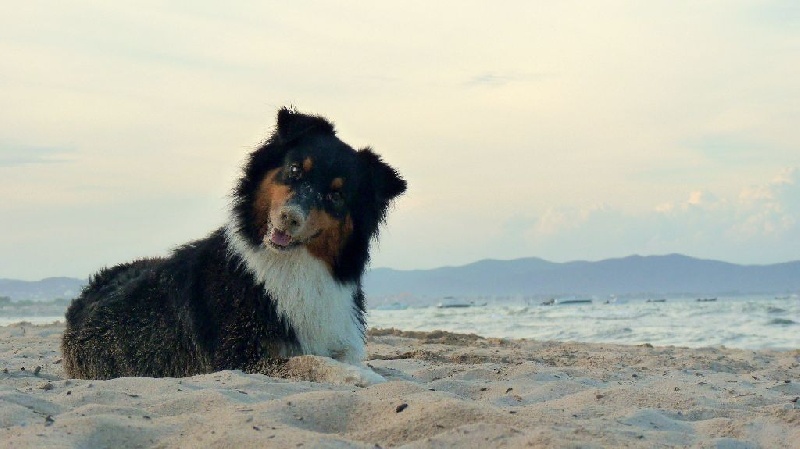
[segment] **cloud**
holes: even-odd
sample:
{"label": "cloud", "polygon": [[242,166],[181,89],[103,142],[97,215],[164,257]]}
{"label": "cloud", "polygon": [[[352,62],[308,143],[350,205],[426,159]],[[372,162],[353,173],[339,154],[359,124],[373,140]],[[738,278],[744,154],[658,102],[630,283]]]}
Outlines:
{"label": "cloud", "polygon": [[684,199],[664,202],[645,212],[624,211],[616,205],[600,204],[580,208],[568,207],[552,207],[535,216],[513,217],[505,226],[508,241],[517,240],[518,251],[554,260],[596,259],[633,254],[663,254],[679,252],[695,256],[746,263],[770,263],[797,259],[800,249],[800,168],[787,168],[767,182],[742,188],[737,196],[716,195],[710,190],[699,189],[687,192]]}
{"label": "cloud", "polygon": [[16,145],[0,142],[0,167],[12,167],[24,165],[63,163],[72,161],[72,159],[64,156],[74,152],[74,150],[64,148],[48,147],[43,147],[20,145]]}
{"label": "cloud", "polygon": [[772,184],[779,185],[797,185],[800,180],[800,168],[796,167],[793,167],[782,170],[772,181]]}
{"label": "cloud", "polygon": [[728,201],[723,198],[721,199],[709,191],[700,189],[689,192],[687,198],[679,202],[669,202],[660,203],[652,209],[657,213],[666,215],[685,214],[693,211],[696,212],[706,210],[718,210],[726,207]]}
{"label": "cloud", "polygon": [[800,184],[798,180],[800,172],[796,166],[784,170],[777,175],[768,183],[744,188],[738,198],[737,221],[732,228],[739,238],[752,238],[756,236],[779,236],[796,231],[800,228],[798,224],[800,220]]}
{"label": "cloud", "polygon": [[695,234],[701,233],[710,241],[718,240],[719,244],[753,243],[791,239],[791,235],[799,232],[800,210],[800,186],[797,181],[800,173],[796,167],[783,170],[771,180],[767,182],[742,188],[737,195],[731,198],[717,197],[707,191],[692,191],[684,203],[676,205],[669,203],[661,204],[654,209],[656,213],[662,216],[678,227],[691,226]]}
{"label": "cloud", "polygon": [[492,86],[500,86],[504,85],[513,80],[513,78],[509,76],[498,75],[491,73],[486,73],[473,77],[468,83],[469,85]]}
{"label": "cloud", "polygon": [[687,202],[689,205],[693,205],[698,206],[702,204],[704,200],[703,197],[703,192],[701,191],[693,191],[695,192],[691,192],[689,199]]}
{"label": "cloud", "polygon": [[534,81],[543,79],[552,75],[545,73],[512,74],[514,73],[499,74],[492,72],[486,72],[477,75],[470,79],[467,83],[468,86],[474,86],[497,87],[504,86],[513,83]]}

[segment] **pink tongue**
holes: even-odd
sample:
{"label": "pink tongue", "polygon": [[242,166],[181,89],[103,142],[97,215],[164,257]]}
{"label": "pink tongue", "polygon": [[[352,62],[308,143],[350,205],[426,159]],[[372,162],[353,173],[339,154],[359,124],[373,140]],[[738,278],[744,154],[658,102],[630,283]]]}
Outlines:
{"label": "pink tongue", "polygon": [[291,236],[284,232],[279,230],[273,230],[273,231],[270,237],[270,241],[275,244],[279,246],[288,246],[291,242],[292,239]]}

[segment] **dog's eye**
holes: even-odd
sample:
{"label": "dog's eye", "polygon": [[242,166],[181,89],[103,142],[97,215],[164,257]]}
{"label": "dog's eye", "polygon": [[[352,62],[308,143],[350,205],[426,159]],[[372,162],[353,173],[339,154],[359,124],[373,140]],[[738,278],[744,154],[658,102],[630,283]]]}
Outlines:
{"label": "dog's eye", "polygon": [[301,177],[302,171],[299,165],[297,164],[292,164],[289,168],[288,173],[288,177],[291,179],[298,179]]}
{"label": "dog's eye", "polygon": [[344,199],[343,196],[340,191],[333,191],[328,193],[327,197],[328,201],[329,201],[335,205],[341,205]]}

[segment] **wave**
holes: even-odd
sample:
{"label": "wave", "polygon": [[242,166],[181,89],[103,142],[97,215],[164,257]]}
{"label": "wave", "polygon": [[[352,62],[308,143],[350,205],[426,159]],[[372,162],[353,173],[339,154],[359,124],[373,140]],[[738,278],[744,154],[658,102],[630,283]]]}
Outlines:
{"label": "wave", "polygon": [[771,320],[766,324],[771,325],[789,325],[800,324],[790,319],[785,319],[777,318]]}
{"label": "wave", "polygon": [[787,310],[777,307],[768,307],[767,309],[767,313],[773,314],[776,313],[785,313],[786,311]]}

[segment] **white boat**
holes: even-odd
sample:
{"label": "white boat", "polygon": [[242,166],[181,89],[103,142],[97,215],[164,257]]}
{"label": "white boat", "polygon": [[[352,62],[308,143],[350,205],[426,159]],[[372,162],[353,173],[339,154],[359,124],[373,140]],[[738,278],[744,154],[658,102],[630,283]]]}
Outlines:
{"label": "white boat", "polygon": [[590,298],[583,298],[572,297],[568,298],[552,298],[541,303],[543,305],[561,305],[584,304],[589,304],[594,301]]}
{"label": "white boat", "polygon": [[473,301],[468,301],[450,296],[448,296],[438,303],[437,308],[462,308],[480,306],[484,306],[488,304],[486,303],[477,304]]}

